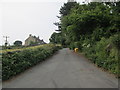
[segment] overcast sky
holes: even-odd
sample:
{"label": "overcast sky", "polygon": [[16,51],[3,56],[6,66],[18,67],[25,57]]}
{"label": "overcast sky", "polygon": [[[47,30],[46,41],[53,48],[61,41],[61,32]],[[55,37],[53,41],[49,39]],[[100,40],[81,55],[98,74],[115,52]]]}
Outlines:
{"label": "overcast sky", "polygon": [[[58,19],[56,16],[59,15],[59,10],[61,7],[67,0],[0,0],[0,36],[1,42],[0,40],[0,45],[3,44],[5,39],[4,40],[3,36],[9,36],[9,38],[8,40],[10,44],[14,44],[12,43],[17,40],[21,40],[23,43],[24,44],[25,39],[31,34],[37,36],[38,36],[46,42],[48,43],[51,35],[57,28],[53,23],[59,20]],[[83,1],[81,0],[77,0],[81,2]]]}

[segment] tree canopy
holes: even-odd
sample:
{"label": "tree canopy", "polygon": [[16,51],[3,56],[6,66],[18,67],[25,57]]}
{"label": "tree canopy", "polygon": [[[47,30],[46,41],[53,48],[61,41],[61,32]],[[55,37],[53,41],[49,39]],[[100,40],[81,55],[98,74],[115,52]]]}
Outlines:
{"label": "tree canopy", "polygon": [[17,46],[22,46],[22,41],[20,41],[18,40],[14,42],[14,45]]}
{"label": "tree canopy", "polygon": [[[76,2],[67,2],[61,7],[60,12],[60,22],[59,22],[54,25],[57,25],[59,30],[57,31],[60,31],[58,36],[58,33],[53,33],[53,35],[51,35],[51,38],[50,40],[51,42],[60,43],[63,39],[65,43],[66,43],[69,47],[70,43],[79,41],[87,38],[91,38],[91,39],[94,43],[94,40],[98,41],[103,37],[108,38],[112,35],[117,33],[119,31],[120,23],[120,2],[91,2],[87,4],[79,4]],[[59,41],[58,39],[59,37]],[[55,40],[52,40],[53,39]]]}

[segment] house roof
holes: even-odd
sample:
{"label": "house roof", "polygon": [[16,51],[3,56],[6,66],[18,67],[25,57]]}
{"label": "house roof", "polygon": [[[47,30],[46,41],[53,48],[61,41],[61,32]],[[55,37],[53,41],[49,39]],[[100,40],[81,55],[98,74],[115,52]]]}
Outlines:
{"label": "house roof", "polygon": [[40,40],[39,37],[38,35],[38,37],[34,36],[31,35],[33,34],[29,34],[29,37],[24,41],[27,41],[30,37],[34,38],[38,41],[45,43],[43,40],[44,39]]}

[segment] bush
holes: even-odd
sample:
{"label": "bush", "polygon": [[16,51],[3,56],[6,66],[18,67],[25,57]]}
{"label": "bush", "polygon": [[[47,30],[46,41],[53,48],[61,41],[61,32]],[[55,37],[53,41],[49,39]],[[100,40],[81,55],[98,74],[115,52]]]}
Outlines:
{"label": "bush", "polygon": [[113,73],[117,75],[118,73],[120,77],[120,71],[118,69],[118,57],[119,59],[118,55],[119,57],[118,52],[118,48],[117,44],[118,46],[118,40],[120,39],[116,39],[119,37],[116,35],[114,35],[109,38],[101,38],[101,40],[92,45],[91,46],[91,47],[84,46],[82,51],[84,52],[89,59],[100,67],[102,67],[107,70],[108,70]]}
{"label": "bush", "polygon": [[69,49],[70,48],[72,50],[74,50],[75,46],[74,47],[74,43],[70,43]]}
{"label": "bush", "polygon": [[60,46],[56,46],[51,44],[47,45],[45,45],[41,47],[38,47],[34,48],[34,47],[29,49],[25,49],[18,52],[19,51],[10,52],[6,52],[2,54],[2,80],[6,80],[12,77],[12,76],[16,76],[15,75],[24,71],[30,67],[35,65],[39,63],[40,62],[44,61],[46,58],[50,56],[56,51],[60,48]]}
{"label": "bush", "polygon": [[112,43],[114,44],[116,48],[120,50],[120,34],[117,34],[112,37],[111,38]]}
{"label": "bush", "polygon": [[75,48],[78,48],[80,51],[82,49],[82,45],[81,45],[80,41],[74,43]]}

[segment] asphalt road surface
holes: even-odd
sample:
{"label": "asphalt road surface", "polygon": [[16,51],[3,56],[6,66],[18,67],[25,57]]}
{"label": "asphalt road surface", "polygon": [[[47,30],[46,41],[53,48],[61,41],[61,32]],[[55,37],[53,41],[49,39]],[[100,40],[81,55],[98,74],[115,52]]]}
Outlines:
{"label": "asphalt road surface", "polygon": [[77,54],[70,50],[66,48],[59,51],[54,55],[45,61],[33,67],[21,74],[17,76],[10,80],[3,82],[3,88],[117,88],[118,86],[118,80],[112,75],[111,75],[107,72],[103,71],[95,66],[91,62],[81,55]]}

